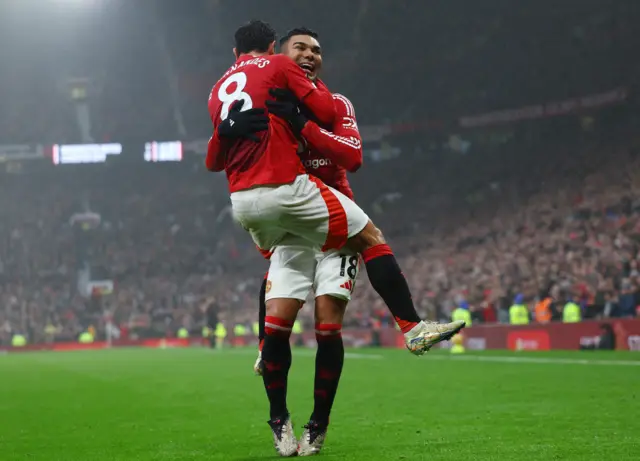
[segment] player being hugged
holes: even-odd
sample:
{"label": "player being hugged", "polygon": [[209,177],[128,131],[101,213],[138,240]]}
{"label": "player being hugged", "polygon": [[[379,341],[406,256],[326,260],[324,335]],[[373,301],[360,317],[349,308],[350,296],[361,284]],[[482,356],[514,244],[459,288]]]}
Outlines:
{"label": "player being hugged", "polygon": [[[212,171],[225,170],[229,181],[234,218],[250,233],[257,246],[262,249],[277,249],[283,242],[287,252],[297,245],[313,251],[314,259],[303,257],[295,260],[310,267],[299,267],[285,261],[274,272],[295,273],[298,280],[308,282],[310,275],[322,274],[320,263],[315,258],[317,249],[330,253],[340,250],[340,278],[352,274],[351,263],[361,253],[372,286],[384,300],[404,334],[407,348],[416,355],[422,355],[438,342],[448,339],[464,327],[464,322],[440,324],[421,321],[415,310],[408,286],[391,250],[382,235],[365,214],[348,196],[305,172],[298,150],[300,138],[313,147],[321,158],[308,158],[310,168],[343,162],[334,144],[353,143],[357,129],[351,104],[335,99],[323,84],[312,81],[319,66],[319,45],[308,46],[296,40],[297,47],[305,46],[304,61],[297,64],[287,55],[273,56],[275,32],[261,21],[254,21],[236,31],[236,62],[213,88],[209,101],[209,110],[214,126],[214,134],[209,143],[206,165]],[[287,376],[291,363],[290,333],[293,323],[305,297],[290,277],[280,277],[277,288],[272,281],[266,306],[265,329],[262,357],[264,364],[263,379],[271,405],[269,421],[278,453],[284,456],[296,455],[297,445],[286,403]],[[325,401],[317,416],[317,427],[307,428],[300,447],[308,440],[308,449],[300,454],[312,454],[320,450],[328,422],[328,414],[336,392],[326,392],[338,383],[342,345],[341,338],[330,353],[332,373],[325,367],[321,377],[334,376],[316,394]],[[338,338],[345,303],[319,324],[318,336]],[[336,128],[336,109],[341,104],[352,113],[338,120],[338,129],[352,129],[348,136],[339,136],[320,127]],[[267,129],[263,130],[266,120],[263,113],[250,109],[268,107],[279,116],[270,115]],[[353,288],[353,283],[344,285],[339,293],[331,292],[342,296]],[[359,157],[346,156],[358,166],[361,162],[361,150],[358,144]],[[339,317],[340,323],[327,323]]]}
{"label": "player being hugged", "polygon": [[[298,455],[305,456],[319,453],[323,445],[344,362],[344,349],[341,332],[344,314],[354,288],[359,266],[357,253],[345,248],[323,252],[320,246],[312,246],[301,237],[287,235],[271,253],[268,277],[264,279],[260,297],[260,340],[264,339],[266,300],[286,299],[301,305],[313,289],[315,296],[315,325],[317,345],[313,412],[298,443]],[[307,172],[352,199],[353,194],[347,178],[347,172],[356,172],[362,164],[362,144],[351,102],[340,94],[333,94],[336,111],[335,123],[326,130],[310,119],[293,94],[284,90],[273,90],[276,100],[266,102],[269,112],[287,121],[302,144],[299,155]],[[322,54],[317,34],[306,28],[292,29],[280,42],[281,51],[303,69],[319,88],[326,88],[318,77],[322,68]],[[263,374],[272,407],[272,418],[281,419],[287,416],[286,395],[281,389],[272,390],[269,385],[275,379],[287,381],[286,373],[264,372],[265,367],[260,354],[254,368],[257,374]],[[277,320],[269,316],[265,320],[270,334]]]}

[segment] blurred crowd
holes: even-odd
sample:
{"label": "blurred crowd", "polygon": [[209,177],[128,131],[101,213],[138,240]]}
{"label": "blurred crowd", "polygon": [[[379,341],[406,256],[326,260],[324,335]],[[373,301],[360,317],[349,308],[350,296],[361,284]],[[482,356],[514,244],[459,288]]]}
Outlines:
{"label": "blurred crowd", "polygon": [[[446,166],[430,171],[424,169],[424,159],[415,161],[413,174],[423,178],[410,181],[411,167],[398,177],[414,187],[393,186],[402,194],[380,217],[393,223],[389,227],[395,247],[403,257],[399,260],[425,318],[444,319],[460,304],[469,304],[474,322],[509,322],[509,309],[520,294],[533,315],[534,306],[542,299],[551,298],[555,321],[560,319],[564,305],[571,300],[582,307],[582,318],[635,316],[640,305],[640,197],[640,177],[637,172],[640,161],[640,140],[634,132],[608,128],[606,136],[583,132],[571,142],[550,143],[546,141],[524,147],[515,140],[496,150],[491,158],[469,154]],[[384,306],[367,284],[358,287],[354,304],[383,312]],[[504,177],[500,172],[506,166]]]}
{"label": "blurred crowd", "polygon": [[[407,128],[374,142],[376,150],[394,149],[396,158],[374,161],[368,155],[363,170],[351,178],[356,198],[387,236],[405,273],[422,317],[434,320],[448,319],[455,307],[468,304],[474,322],[508,322],[508,310],[518,296],[531,309],[541,299],[550,297],[555,319],[569,300],[579,304],[584,318],[636,315],[640,299],[640,195],[637,85],[640,68],[633,56],[639,40],[634,28],[640,19],[640,2],[561,2],[552,7],[514,2],[508,7],[470,1],[466,8],[444,4],[428,6],[405,0],[390,3],[367,0],[314,2],[287,0],[274,7],[262,1],[228,2],[223,0],[157,1],[148,9],[124,0],[82,8],[32,9],[24,2],[6,3],[0,17],[0,82],[0,145],[202,139],[211,133],[205,102],[211,85],[230,64],[233,30],[251,15],[270,21],[280,32],[303,24],[319,31],[323,47],[326,82],[354,101],[360,126],[393,124]],[[188,159],[169,165],[119,162],[74,166],[31,165],[23,171],[0,171],[0,345],[19,332],[33,342],[73,339],[91,327],[103,338],[108,324],[116,325],[124,337],[174,335],[182,327],[198,335],[212,309],[228,326],[255,322],[258,290],[268,265],[255,250],[247,235],[232,224],[225,177],[203,171],[202,158]],[[455,122],[461,116],[596,93],[627,86],[632,96],[621,108],[506,126],[462,130]],[[346,320],[347,325],[369,327],[392,323],[384,306],[361,273]],[[86,297],[78,288],[80,275],[115,282],[113,293]],[[90,212],[100,216],[99,222],[83,228],[72,216]],[[11,38],[28,29],[32,35],[17,46]],[[302,309],[303,324],[311,325],[312,308]]]}
{"label": "blurred crowd", "polygon": [[[636,316],[640,298],[640,140],[632,129],[635,122],[618,124],[616,129],[605,126],[589,133],[577,129],[558,142],[542,141],[519,147],[518,138],[483,153],[481,147],[464,154],[441,150],[440,154],[406,146],[398,158],[378,163],[372,162],[351,178],[357,199],[388,238],[408,280],[421,317],[434,320],[447,319],[458,305],[468,304],[474,322],[509,322],[508,311],[518,294],[531,311],[540,299],[552,297],[556,319],[569,299],[581,306],[583,318]],[[7,342],[12,332],[21,331],[34,340],[72,339],[91,325],[103,335],[107,321],[119,326],[128,335],[173,335],[182,327],[197,335],[206,323],[206,310],[211,307],[229,327],[239,323],[249,327],[256,319],[258,289],[268,265],[255,249],[248,236],[231,221],[225,177],[204,171],[199,158],[177,164],[111,164],[47,167],[21,175],[2,175],[3,193],[0,199],[0,340]],[[384,305],[369,284],[365,274],[360,274],[345,325],[367,327],[392,323]],[[116,283],[113,293],[85,298],[78,290],[78,275],[87,270],[95,280],[110,279]],[[88,212],[99,214],[100,223],[85,227],[73,223],[72,216]],[[312,309],[306,307],[301,313],[304,326],[312,326]],[[513,152],[518,152],[518,165],[503,166]]]}

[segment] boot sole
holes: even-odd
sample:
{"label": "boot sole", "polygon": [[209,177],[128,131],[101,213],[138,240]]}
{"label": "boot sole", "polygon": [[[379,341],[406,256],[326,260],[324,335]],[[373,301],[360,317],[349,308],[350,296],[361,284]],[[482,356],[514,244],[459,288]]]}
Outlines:
{"label": "boot sole", "polygon": [[425,350],[425,352],[427,352],[434,346],[439,343],[450,339],[457,334],[463,329],[466,327],[466,323],[463,323],[463,324],[455,329],[448,333],[444,334],[434,342],[428,346]]}

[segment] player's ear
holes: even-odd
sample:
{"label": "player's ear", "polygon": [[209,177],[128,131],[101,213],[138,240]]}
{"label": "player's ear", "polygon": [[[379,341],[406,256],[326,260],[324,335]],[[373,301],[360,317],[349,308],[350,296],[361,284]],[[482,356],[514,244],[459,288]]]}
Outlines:
{"label": "player's ear", "polygon": [[238,55],[237,50],[234,46],[233,51],[233,53],[236,59],[238,59]]}
{"label": "player's ear", "polygon": [[268,48],[267,53],[268,55],[272,55],[276,53],[275,52],[276,42],[274,41],[272,42],[271,42]]}

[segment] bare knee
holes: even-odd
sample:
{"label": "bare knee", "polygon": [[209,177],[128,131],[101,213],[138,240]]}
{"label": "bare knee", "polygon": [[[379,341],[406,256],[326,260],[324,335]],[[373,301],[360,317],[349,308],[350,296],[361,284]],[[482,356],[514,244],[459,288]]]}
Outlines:
{"label": "bare knee", "polygon": [[315,303],[315,319],[317,324],[325,324],[342,325],[343,320],[347,304],[346,300],[341,299],[328,295],[317,296]]}
{"label": "bare knee", "polygon": [[361,253],[368,249],[377,245],[386,244],[386,242],[382,233],[370,220],[360,233],[349,239],[347,243],[348,248],[356,252]]}
{"label": "bare knee", "polygon": [[266,315],[268,316],[277,317],[288,321],[295,322],[298,312],[302,306],[303,302],[300,300],[288,298],[274,298],[266,301]]}

